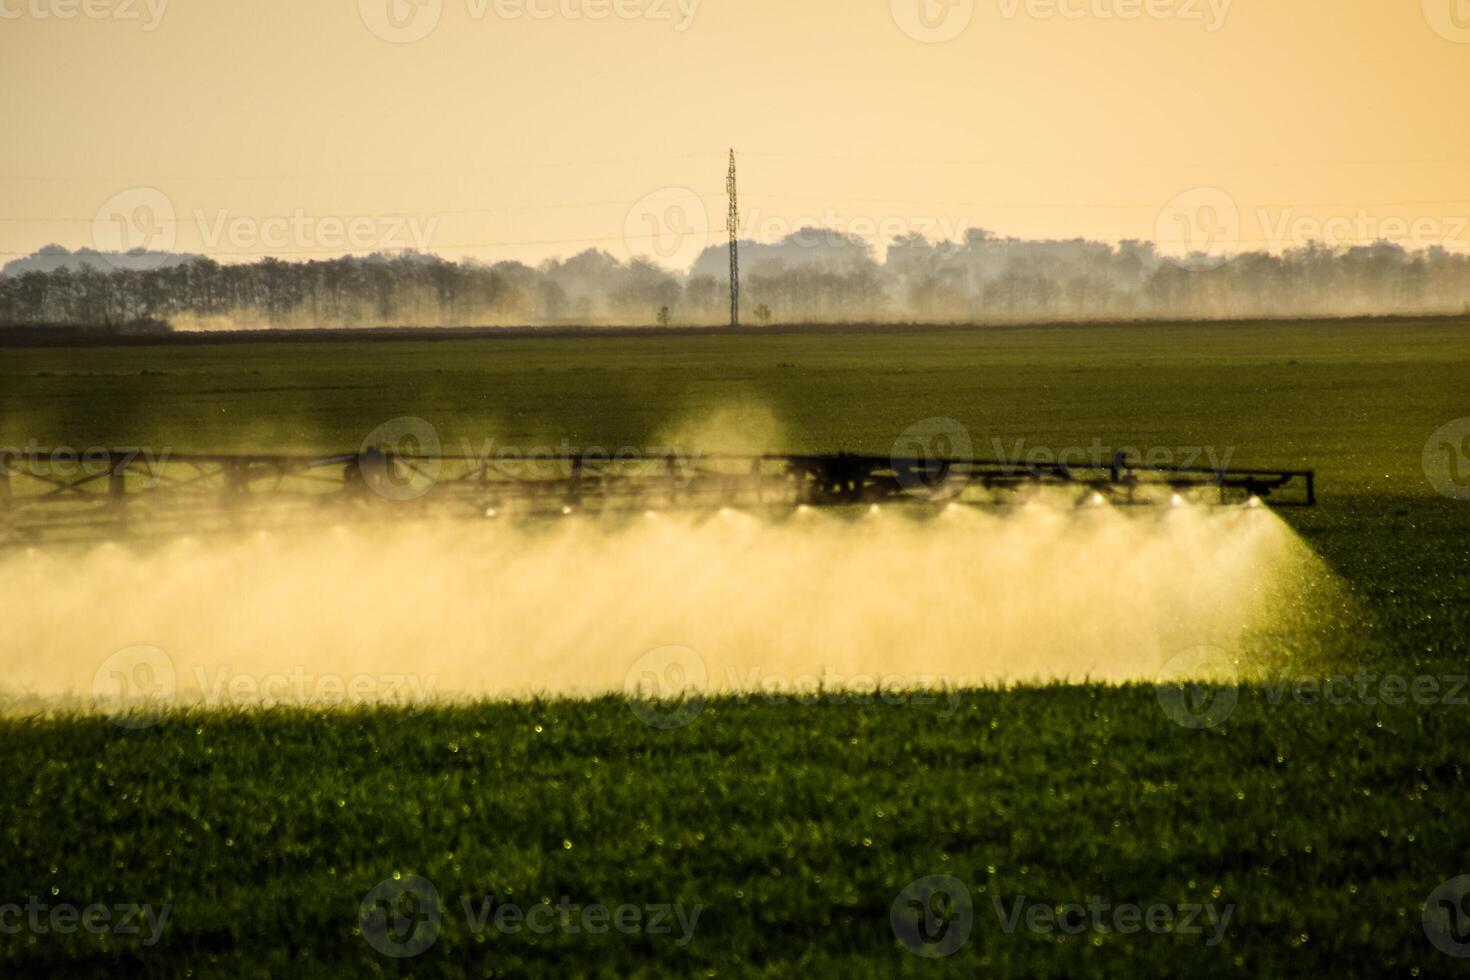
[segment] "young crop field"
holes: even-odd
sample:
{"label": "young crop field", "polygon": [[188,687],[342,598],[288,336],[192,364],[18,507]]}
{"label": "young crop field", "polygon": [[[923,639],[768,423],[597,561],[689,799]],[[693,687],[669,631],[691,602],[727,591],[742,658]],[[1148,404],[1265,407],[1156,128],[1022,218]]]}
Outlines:
{"label": "young crop field", "polygon": [[[1045,683],[880,697],[707,696],[674,726],[620,696],[546,697],[389,707],[181,710],[132,728],[99,715],[0,715],[0,971],[15,976],[948,976],[1103,977],[1137,975],[1319,976],[1331,973],[1432,977],[1464,971],[1470,830],[1465,749],[1470,733],[1470,321],[1051,326],[1009,329],[249,342],[0,350],[0,448],[147,447],[155,452],[354,452],[376,426],[407,415],[431,422],[445,452],[687,446],[711,450],[889,453],[903,432],[926,419],[954,419],[981,458],[1129,447],[1172,464],[1316,469],[1319,506],[1279,513],[1338,583],[1331,608],[1313,607],[1310,660],[1281,649],[1282,674],[1192,691],[1149,683]],[[134,931],[90,931],[51,913],[64,906],[145,906]],[[410,928],[373,918],[376,897],[414,895]],[[932,617],[955,615],[975,598],[957,591],[946,608],[911,610],[916,650]],[[41,654],[0,644],[6,666]],[[1057,621],[1053,633],[1087,632],[1087,622]],[[1109,555],[1083,551],[1074,563],[1106,565]]]}

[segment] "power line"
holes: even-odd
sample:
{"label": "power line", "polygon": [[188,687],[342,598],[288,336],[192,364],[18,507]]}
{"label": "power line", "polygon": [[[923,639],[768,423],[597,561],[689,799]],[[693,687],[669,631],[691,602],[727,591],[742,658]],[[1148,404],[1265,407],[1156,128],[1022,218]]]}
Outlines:
{"label": "power line", "polygon": [[[899,165],[909,167],[1121,167],[1176,167],[1184,169],[1366,167],[1387,167],[1433,165],[1462,165],[1470,162],[1468,157],[1437,157],[1371,160],[1239,160],[1231,161],[1147,160],[1011,159],[1007,158],[967,159],[874,157],[854,154],[809,154],[782,152],[742,151],[748,156],[769,159]],[[541,170],[554,167],[601,167],[658,161],[710,158],[716,154],[705,151],[612,158],[499,163],[492,167],[427,170],[345,171],[228,175],[221,174],[153,176],[140,180],[116,177],[89,177],[70,175],[0,175],[0,181],[33,182],[114,183],[330,180],[389,177],[420,177],[479,176],[507,170]]]}
{"label": "power line", "polygon": [[[950,201],[922,200],[903,198],[863,198],[832,195],[814,196],[759,192],[755,195],[764,198],[806,200],[833,200],[851,203],[886,204],[915,204],[928,207],[936,206],[990,208],[1012,208],[1078,210],[1103,209],[1164,211],[1169,202],[1120,203],[1110,202],[1054,202]],[[1325,202],[1291,203],[1271,202],[1253,205],[1258,208],[1313,208],[1352,207],[1357,208],[1427,206],[1438,204],[1459,204],[1470,205],[1470,199],[1444,199],[1436,200],[1361,203],[1357,202]]]}
{"label": "power line", "polygon": [[[356,218],[410,218],[430,216],[488,214],[528,210],[542,210],[615,206],[632,206],[642,200],[615,199],[599,201],[532,204],[511,204],[469,208],[432,209],[386,212],[349,211],[340,209],[319,213],[309,213],[305,216],[318,219],[333,218],[348,220]],[[95,223],[97,217],[8,217],[0,217],[0,223]],[[232,220],[261,221],[292,217],[288,214],[250,215],[237,215],[232,213],[228,217]],[[151,220],[159,224],[191,224],[200,221],[197,215],[193,218],[154,216]],[[692,192],[702,200],[713,199],[721,195],[720,191]]]}
{"label": "power line", "polygon": [[[1077,210],[1166,210],[1168,203],[1062,202],[950,201],[901,198],[876,198],[772,193],[755,191],[756,198],[762,199],[871,204],[903,204],[930,207]],[[584,202],[497,205],[474,208],[457,208],[378,212],[337,209],[320,213],[301,212],[306,216],[317,219],[394,218],[487,214],[505,212],[635,205],[640,200],[621,199]],[[1470,205],[1470,198],[1374,202],[1270,202],[1252,205],[1256,208],[1355,208],[1361,210],[1394,207],[1427,207],[1437,205]],[[27,224],[95,223],[98,218],[38,216],[26,217],[0,216],[0,223]],[[263,221],[291,217],[288,213],[264,215],[228,215],[231,220]],[[156,217],[150,219],[159,224],[197,224],[200,218]],[[703,201],[722,196],[719,191],[694,191],[693,195]]]}
{"label": "power line", "polygon": [[[467,243],[453,243],[434,245],[436,251],[464,249],[536,245],[552,245],[649,240],[664,237],[664,232],[647,234],[630,235],[593,236],[570,238]],[[369,254],[378,252],[404,250],[398,247],[384,244],[378,244],[374,246],[306,249],[292,249],[257,251],[209,251],[205,257],[223,256],[230,257],[270,257],[280,255],[324,255]],[[0,255],[16,255],[27,256],[37,254],[33,252],[0,251]],[[704,234],[713,235],[714,229],[700,231],[685,231],[690,235]],[[79,253],[68,253],[73,256]]]}
{"label": "power line", "polygon": [[1228,160],[1202,161],[1170,160],[1085,160],[1072,157],[1065,159],[944,159],[935,157],[911,158],[878,157],[849,154],[797,154],[753,151],[744,151],[745,155],[769,159],[794,160],[813,160],[897,165],[909,167],[937,166],[1018,167],[1056,166],[1061,167],[1117,167],[1128,168],[1147,167],[1210,168],[1243,168],[1365,166],[1461,165],[1470,162],[1470,157],[1425,158],[1389,160]]}
{"label": "power line", "polygon": [[63,175],[0,175],[0,181],[135,184],[188,182],[304,180],[332,180],[386,177],[424,177],[481,176],[507,170],[541,170],[553,167],[602,167],[656,161],[708,158],[717,157],[716,153],[706,151],[694,153],[640,156],[600,160],[592,159],[504,163],[492,167],[443,170],[376,171],[225,175],[189,175],[155,176],[139,179],[112,177],[82,177]]}
{"label": "power line", "polygon": [[[1312,243],[1334,247],[1364,247],[1384,241],[1400,244],[1404,239],[1379,238],[1366,240],[1347,240],[1335,236],[1330,240],[1285,236],[1278,238],[1231,238],[1227,241],[1209,242],[1181,239],[1162,239],[1132,236],[1113,238],[1078,236],[1071,238],[1026,238],[993,236],[986,241],[993,245],[1043,245],[1068,244],[1079,241],[1088,244],[1115,246],[1124,242],[1136,242],[1164,246],[1185,246],[1201,251],[1246,245],[1276,245],[1301,247]],[[640,241],[664,237],[661,233],[640,235],[589,236],[573,238],[436,244],[432,251],[418,254],[433,255],[454,250]],[[292,255],[337,257],[418,250],[379,243],[372,246],[248,251],[209,251],[201,254],[207,258],[265,258]],[[706,248],[715,247],[714,239],[719,229],[711,228],[699,230],[685,230],[684,235],[708,237]],[[37,251],[0,251],[0,256],[28,257],[38,255]],[[746,238],[746,243],[761,247],[777,247],[785,243],[763,243]],[[76,257],[89,247],[83,246],[67,253],[67,257]],[[966,244],[961,241],[941,240],[931,244]],[[91,249],[98,254],[120,254],[115,252]],[[1231,254],[1246,254],[1235,249]]]}

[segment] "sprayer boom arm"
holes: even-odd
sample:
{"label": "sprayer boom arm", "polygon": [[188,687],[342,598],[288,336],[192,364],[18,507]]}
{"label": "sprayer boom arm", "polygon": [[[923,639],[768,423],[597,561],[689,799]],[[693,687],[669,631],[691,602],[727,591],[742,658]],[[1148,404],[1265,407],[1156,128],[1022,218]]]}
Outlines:
{"label": "sprayer boom arm", "polygon": [[992,506],[1021,502],[1045,488],[1073,488],[1082,495],[1079,502],[1161,506],[1189,501],[1221,505],[1313,506],[1316,502],[1313,471],[1135,466],[1122,456],[1081,464],[846,454],[711,455],[622,451],[482,457],[402,453],[369,447],[356,452],[329,456],[250,454],[147,454],[127,450],[66,457],[57,452],[0,453],[0,544],[57,537],[91,537],[120,530],[171,533],[319,516],[331,505],[333,516],[558,514],[656,509],[780,508],[890,503]]}

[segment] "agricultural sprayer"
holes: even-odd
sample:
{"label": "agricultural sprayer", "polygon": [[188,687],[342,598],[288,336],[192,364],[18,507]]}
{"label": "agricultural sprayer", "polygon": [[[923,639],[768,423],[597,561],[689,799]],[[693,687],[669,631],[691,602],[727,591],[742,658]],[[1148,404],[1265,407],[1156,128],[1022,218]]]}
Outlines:
{"label": "agricultural sprayer", "polygon": [[1078,506],[1165,507],[1193,503],[1215,506],[1313,506],[1316,501],[1314,472],[1286,470],[1177,468],[1137,465],[1120,453],[1102,465],[863,455],[846,453],[679,456],[637,452],[536,455],[514,459],[401,453],[369,448],[353,453],[329,456],[99,453],[58,466],[56,452],[0,453],[0,543],[17,544],[129,534],[164,535],[343,520],[405,517],[495,519],[735,508],[778,513],[806,508],[996,506],[1019,505],[1045,490],[1072,495]]}

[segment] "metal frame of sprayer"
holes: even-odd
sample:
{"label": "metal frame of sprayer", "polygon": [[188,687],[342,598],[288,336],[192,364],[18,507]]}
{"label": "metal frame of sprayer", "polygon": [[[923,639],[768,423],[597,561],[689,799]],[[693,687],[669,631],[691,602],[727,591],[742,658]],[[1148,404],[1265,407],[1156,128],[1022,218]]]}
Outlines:
{"label": "metal frame of sprayer", "polygon": [[544,455],[512,461],[468,456],[406,454],[371,448],[332,456],[172,454],[156,459],[129,453],[103,453],[78,473],[57,474],[54,453],[0,453],[0,546],[130,535],[168,535],[359,518],[426,517],[547,517],[656,510],[781,510],[887,505],[1000,507],[1024,503],[1046,487],[1075,490],[1077,506],[1168,507],[1188,502],[1213,506],[1315,506],[1315,471],[1304,470],[1176,468],[1135,465],[1120,453],[1105,465],[989,461],[953,458],[889,457],[845,453],[679,456],[636,453]]}

